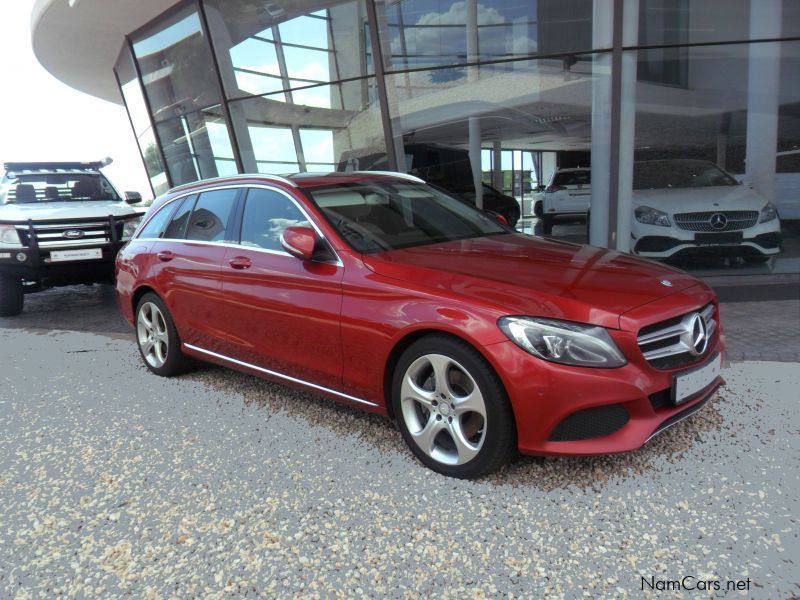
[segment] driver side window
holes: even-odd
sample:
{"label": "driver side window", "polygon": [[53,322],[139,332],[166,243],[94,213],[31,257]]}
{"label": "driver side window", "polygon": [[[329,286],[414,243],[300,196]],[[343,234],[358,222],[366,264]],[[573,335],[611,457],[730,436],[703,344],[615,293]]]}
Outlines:
{"label": "driver side window", "polygon": [[305,216],[290,199],[280,193],[265,189],[253,188],[248,191],[242,219],[241,246],[284,252],[280,242],[281,235],[286,228],[294,226],[311,226]]}

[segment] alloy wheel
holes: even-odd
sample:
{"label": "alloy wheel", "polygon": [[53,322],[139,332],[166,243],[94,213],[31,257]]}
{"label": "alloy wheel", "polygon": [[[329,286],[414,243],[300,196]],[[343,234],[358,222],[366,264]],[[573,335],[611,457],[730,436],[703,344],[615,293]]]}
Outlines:
{"label": "alloy wheel", "polygon": [[157,369],[163,367],[167,359],[168,353],[168,335],[166,321],[160,309],[153,302],[146,302],[140,306],[137,322],[137,338],[143,356],[150,366]]}
{"label": "alloy wheel", "polygon": [[477,456],[483,446],[486,436],[486,407],[482,393],[473,376],[460,364],[451,358],[441,354],[426,354],[416,359],[407,369],[402,380],[400,401],[403,419],[412,439],[424,453],[441,464],[453,466],[465,464]]}

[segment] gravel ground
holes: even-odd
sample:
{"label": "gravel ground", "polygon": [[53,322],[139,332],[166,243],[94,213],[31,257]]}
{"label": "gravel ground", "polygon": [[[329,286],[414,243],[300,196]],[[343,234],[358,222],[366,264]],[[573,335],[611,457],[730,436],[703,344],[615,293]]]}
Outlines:
{"label": "gravel ground", "polygon": [[750,580],[742,596],[775,599],[800,595],[798,521],[800,510],[797,364],[735,363],[725,371],[728,387],[693,419],[664,433],[640,451],[615,457],[535,460],[527,457],[478,483],[448,479],[425,469],[413,459],[390,421],[278,385],[218,368],[205,368],[179,379],[163,380],[146,372],[131,341],[83,333],[38,333],[0,328],[0,384],[0,597],[260,597],[486,597],[500,594],[521,597],[643,597],[643,577],[657,585],[689,576],[721,582]]}

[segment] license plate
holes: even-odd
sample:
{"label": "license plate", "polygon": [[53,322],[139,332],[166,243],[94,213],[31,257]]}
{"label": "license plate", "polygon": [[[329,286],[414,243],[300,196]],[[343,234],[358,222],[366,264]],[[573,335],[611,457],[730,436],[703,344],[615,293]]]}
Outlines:
{"label": "license plate", "polygon": [[717,378],[721,372],[721,356],[718,352],[710,361],[703,365],[692,370],[677,374],[673,376],[673,404],[679,405],[709,387]]}
{"label": "license plate", "polygon": [[695,234],[695,244],[703,246],[712,246],[743,243],[743,232],[725,232],[723,233],[699,233]]}
{"label": "license plate", "polygon": [[102,259],[102,249],[98,248],[92,249],[82,249],[58,251],[51,251],[50,256],[51,262],[79,261],[86,260]]}

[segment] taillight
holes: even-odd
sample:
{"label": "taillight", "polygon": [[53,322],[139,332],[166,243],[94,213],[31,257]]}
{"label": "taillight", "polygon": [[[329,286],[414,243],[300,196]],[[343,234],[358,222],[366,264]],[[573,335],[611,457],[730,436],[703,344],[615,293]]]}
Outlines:
{"label": "taillight", "polygon": [[565,189],[565,188],[559,185],[553,184],[549,184],[545,189],[545,193],[551,193]]}

